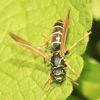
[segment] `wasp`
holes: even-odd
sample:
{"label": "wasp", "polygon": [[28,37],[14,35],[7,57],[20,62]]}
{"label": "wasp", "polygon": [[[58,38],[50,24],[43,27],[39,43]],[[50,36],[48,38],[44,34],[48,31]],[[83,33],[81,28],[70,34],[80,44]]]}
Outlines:
{"label": "wasp", "polygon": [[[51,45],[51,50],[50,48],[52,55],[53,56],[50,56],[43,51],[41,50],[37,47],[33,45],[29,42],[28,42],[20,37],[12,33],[10,33],[10,36],[20,45],[26,48],[31,50],[40,56],[45,59],[45,61],[49,62],[51,65],[51,69],[48,81],[47,80],[46,85],[49,81],[49,84],[51,80],[55,81],[57,84],[61,84],[66,78],[66,76],[73,82],[75,83],[77,82],[74,82],[71,78],[66,75],[67,73],[66,74],[65,68],[68,67],[75,75],[79,76],[79,73],[75,73],[77,72],[73,69],[71,67],[68,63],[68,62],[65,61],[65,57],[69,51],[73,49],[76,45],[86,37],[91,34],[90,32],[85,35],[81,38],[68,49],[66,50],[65,46],[66,42],[67,35],[69,26],[70,10],[69,10],[67,15],[65,19],[65,21],[59,20],[54,24],[54,27],[52,32]],[[48,45],[48,43],[47,43],[48,41],[46,41],[46,45]]]}

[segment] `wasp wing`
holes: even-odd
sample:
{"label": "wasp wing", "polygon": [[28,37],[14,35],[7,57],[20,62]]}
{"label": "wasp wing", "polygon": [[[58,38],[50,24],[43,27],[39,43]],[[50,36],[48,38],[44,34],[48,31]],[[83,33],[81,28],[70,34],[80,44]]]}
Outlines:
{"label": "wasp wing", "polygon": [[64,56],[65,52],[65,44],[68,31],[69,23],[69,21],[70,9],[69,10],[67,16],[64,22],[63,26],[64,30],[63,28],[63,33],[61,39],[60,54],[62,56]]}
{"label": "wasp wing", "polygon": [[20,45],[33,51],[39,55],[40,56],[44,58],[45,60],[50,61],[50,57],[42,51],[36,47],[34,46],[30,43],[16,35],[12,33],[10,33],[10,36]]}

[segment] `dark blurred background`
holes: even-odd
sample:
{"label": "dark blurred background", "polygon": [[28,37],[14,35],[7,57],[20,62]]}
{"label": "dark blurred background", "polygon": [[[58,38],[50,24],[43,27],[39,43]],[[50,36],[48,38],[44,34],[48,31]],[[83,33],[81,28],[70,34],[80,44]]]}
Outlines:
{"label": "dark blurred background", "polygon": [[[74,87],[73,91],[71,95],[68,99],[69,100],[99,100],[100,98],[100,94],[99,96],[98,92],[99,90],[99,94],[100,93],[99,89],[100,91],[100,77],[99,79],[100,75],[100,20],[95,20],[95,19],[94,17],[92,26],[91,30],[92,34],[88,37],[90,38],[88,43],[86,51],[83,56],[85,64],[84,62],[84,66],[81,76],[78,81],[79,85],[80,86],[74,86]],[[89,90],[88,88],[90,87],[86,87],[87,89],[88,90],[84,89],[83,91],[84,86],[88,86],[87,85],[83,83],[86,82],[90,82],[88,83],[93,84],[93,88],[91,84],[91,89]],[[91,58],[93,62],[94,61],[95,62],[91,63]],[[90,94],[89,92],[90,90]],[[85,93],[86,91],[86,95]]]}
{"label": "dark blurred background", "polygon": [[84,60],[84,65],[81,75],[78,80],[79,86],[75,86],[74,84],[74,88],[73,91],[71,95],[68,99],[69,100],[100,100],[100,0],[91,0],[92,3],[92,7],[93,21],[91,30],[92,34],[88,37],[90,38],[88,43],[86,51],[83,56]]}
{"label": "dark blurred background", "polygon": [[97,21],[94,19],[92,27],[92,35],[91,33],[90,38],[86,52],[86,53],[96,59],[96,60],[100,62],[100,21]]}

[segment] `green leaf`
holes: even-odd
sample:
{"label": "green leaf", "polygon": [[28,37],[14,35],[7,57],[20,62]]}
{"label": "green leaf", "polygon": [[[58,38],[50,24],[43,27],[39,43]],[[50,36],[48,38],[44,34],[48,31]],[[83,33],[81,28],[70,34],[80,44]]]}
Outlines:
{"label": "green leaf", "polygon": [[100,20],[100,0],[93,0],[93,15],[95,19],[96,20]]}
{"label": "green leaf", "polygon": [[82,74],[80,78],[80,87],[78,88],[81,93],[87,98],[90,100],[98,100],[96,99],[100,98],[100,92],[99,94],[100,90],[100,77],[99,79],[100,73],[100,63],[97,62],[92,58],[88,56],[85,56],[85,66],[83,70]]}
{"label": "green leaf", "polygon": [[[89,31],[91,27],[92,23],[91,2],[90,0],[80,0],[82,1],[76,0],[77,1],[69,0],[63,0],[65,1],[59,0],[8,0],[1,0],[0,3],[0,43],[1,47],[0,52],[0,99],[3,100],[9,99],[12,100],[64,100],[71,94],[72,90],[72,84],[68,77],[64,83],[60,85],[53,83],[50,84],[50,87],[48,91],[44,91],[43,87],[45,83],[48,79],[48,75],[51,68],[52,67],[47,65],[49,64],[44,64],[43,59],[40,57],[36,56],[36,54],[27,50],[22,48],[14,42],[11,38],[8,33],[11,32],[16,34],[30,42],[34,45],[38,47],[38,46],[42,45],[45,40],[42,36],[41,32],[42,33],[46,33],[44,34],[48,37],[50,37],[52,31],[52,27],[55,22],[60,19],[64,20],[67,14],[69,8],[71,8],[70,20],[70,24],[68,36],[67,41],[67,48],[69,48],[78,40],[86,34],[86,31]],[[79,55],[83,54],[86,48],[87,43],[88,39],[86,38],[75,47],[69,54],[66,58],[69,63],[76,71],[81,73],[83,66],[83,60],[81,56]],[[67,71],[67,75],[74,80],[77,80],[78,76],[77,78],[70,70],[65,70]],[[40,49],[44,50],[44,47]]]}

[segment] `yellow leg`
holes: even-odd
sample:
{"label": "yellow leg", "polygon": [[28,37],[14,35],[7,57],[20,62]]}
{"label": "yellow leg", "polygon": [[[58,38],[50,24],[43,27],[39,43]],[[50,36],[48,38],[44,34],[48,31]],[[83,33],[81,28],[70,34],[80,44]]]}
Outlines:
{"label": "yellow leg", "polygon": [[42,33],[42,35],[46,40],[43,44],[42,46],[48,46],[51,41],[52,37],[52,33],[49,37]]}
{"label": "yellow leg", "polygon": [[42,32],[42,36],[46,39],[49,37],[43,33]]}
{"label": "yellow leg", "polygon": [[68,69],[72,72],[74,73],[72,74],[75,74],[78,78],[80,75],[80,73],[76,72],[69,64],[66,60],[65,64],[66,63]]}
{"label": "yellow leg", "polygon": [[48,79],[45,84],[44,83],[43,89],[47,91],[50,87],[51,81],[51,77],[49,72],[49,76]]}
{"label": "yellow leg", "polygon": [[78,85],[80,85],[78,83],[71,78],[67,76],[67,77],[73,84]]}
{"label": "yellow leg", "polygon": [[41,45],[44,46],[45,46],[45,47],[49,45],[49,40],[47,40]]}
{"label": "yellow leg", "polygon": [[42,45],[43,46],[48,46],[49,42],[48,36],[46,36],[43,32],[42,35],[46,40]]}
{"label": "yellow leg", "polygon": [[78,42],[79,43],[84,39],[92,33],[90,32],[88,33],[81,38],[76,42],[67,50],[65,51],[67,52],[71,51],[77,44],[78,46]]}

